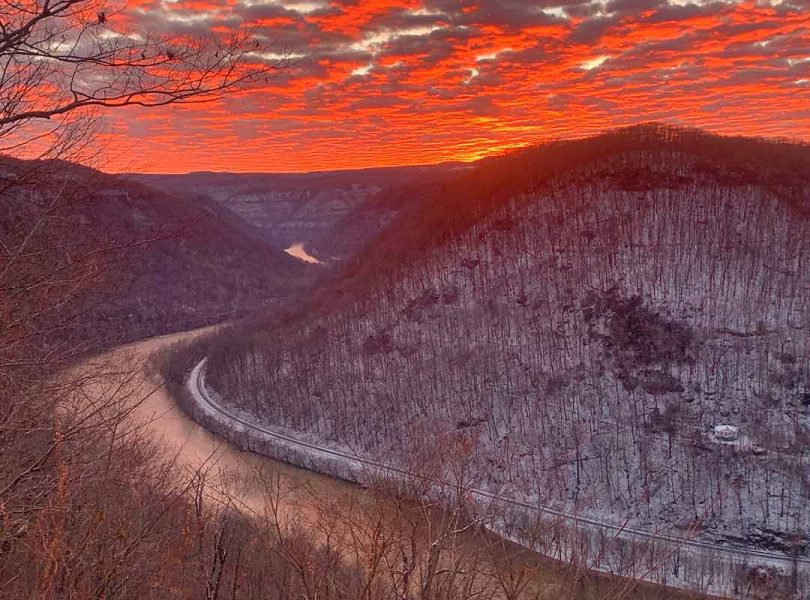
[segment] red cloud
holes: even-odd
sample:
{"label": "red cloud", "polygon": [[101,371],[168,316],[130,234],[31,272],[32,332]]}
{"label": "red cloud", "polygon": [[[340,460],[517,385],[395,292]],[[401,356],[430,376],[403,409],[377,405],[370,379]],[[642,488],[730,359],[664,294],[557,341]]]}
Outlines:
{"label": "red cloud", "polygon": [[625,0],[609,3],[606,12],[593,14],[591,5],[572,3],[561,9],[556,2],[424,0],[231,2],[181,1],[174,3],[144,2],[119,17],[140,27],[184,34],[223,32],[247,22],[296,59],[290,70],[258,89],[218,104],[176,107],[151,115],[135,109],[111,116],[110,170],[177,171],[204,169],[239,171],[331,169],[472,159],[510,147],[652,119],[708,128],[717,132],[810,138],[810,15],[786,1],[777,6],[761,3],[686,5]]}

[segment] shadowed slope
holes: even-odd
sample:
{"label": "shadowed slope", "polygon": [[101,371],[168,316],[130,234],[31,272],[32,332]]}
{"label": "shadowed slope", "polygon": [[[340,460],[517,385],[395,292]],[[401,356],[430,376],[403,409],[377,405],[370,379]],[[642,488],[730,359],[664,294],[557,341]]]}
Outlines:
{"label": "shadowed slope", "polygon": [[[411,208],[370,246],[337,286],[323,290],[318,311],[277,324],[269,319],[257,335],[237,332],[222,340],[210,357],[211,384],[226,401],[264,423],[283,427],[400,464],[463,444],[470,448],[470,476],[480,485],[549,505],[653,529],[698,530],[704,539],[732,540],[763,548],[804,552],[808,541],[794,535],[807,531],[810,362],[810,280],[801,265],[810,263],[810,232],[807,211],[810,152],[805,146],[707,136],[702,133],[649,126],[620,131],[588,140],[553,144],[484,163],[432,200]],[[715,437],[711,428],[719,423],[736,426],[741,434],[729,443]]]}

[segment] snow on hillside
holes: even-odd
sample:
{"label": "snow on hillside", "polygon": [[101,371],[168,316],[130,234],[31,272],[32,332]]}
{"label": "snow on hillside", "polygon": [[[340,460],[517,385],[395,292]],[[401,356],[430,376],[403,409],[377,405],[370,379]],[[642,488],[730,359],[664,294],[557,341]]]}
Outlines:
{"label": "snow on hillside", "polygon": [[[210,358],[210,383],[222,396],[263,421],[402,464],[450,452],[463,453],[473,485],[567,510],[658,530],[698,531],[703,538],[736,541],[762,548],[807,551],[810,445],[810,233],[807,217],[772,187],[736,181],[697,168],[693,160],[679,153],[628,152],[570,174],[542,192],[520,196],[394,278],[383,280],[362,300],[275,332],[262,331],[225,342]],[[739,428],[738,443],[719,443],[712,431],[719,423]]]}

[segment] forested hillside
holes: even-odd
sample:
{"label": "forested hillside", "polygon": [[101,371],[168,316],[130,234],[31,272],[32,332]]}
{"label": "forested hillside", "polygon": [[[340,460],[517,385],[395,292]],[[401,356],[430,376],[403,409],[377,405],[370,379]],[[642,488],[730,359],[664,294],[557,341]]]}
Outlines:
{"label": "forested hillside", "polygon": [[[0,219],[5,254],[1,293],[17,297],[15,314],[5,315],[14,326],[30,333],[30,328],[64,342],[74,341],[86,346],[93,340],[104,346],[151,335],[184,330],[241,316],[256,308],[270,305],[300,288],[312,271],[265,240],[256,230],[210,200],[168,196],[141,185],[68,163],[28,162],[5,159],[0,162],[3,210]],[[58,272],[57,284],[49,279]],[[73,287],[78,295],[69,295]]]}
{"label": "forested hillside", "polygon": [[777,550],[807,552],[810,491],[810,244],[810,148],[795,144],[717,137],[689,130],[644,126],[581,141],[556,143],[487,161],[433,198],[408,209],[347,268],[345,281],[323,291],[310,313],[280,324],[270,319],[222,339],[209,358],[209,381],[224,401],[257,419],[398,464],[407,464],[418,454],[467,449],[472,483],[513,496],[618,523],[685,532]]}
{"label": "forested hillside", "polygon": [[[188,473],[173,453],[150,436],[148,425],[132,416],[160,385],[142,375],[146,350],[90,357],[121,342],[229,319],[294,292],[300,284],[306,265],[269,246],[217,205],[169,198],[152,190],[65,162],[0,160],[0,490],[0,598],[197,598],[236,597],[300,598],[317,581],[320,596],[335,597],[334,590],[360,589],[365,582],[332,551],[278,522],[254,520],[205,494],[207,468]],[[295,561],[307,562],[308,571],[294,570]]]}
{"label": "forested hillside", "polygon": [[[519,551],[473,528],[462,507],[446,512],[382,485],[356,492],[322,487],[269,461],[263,463],[241,453],[238,465],[222,459],[223,441],[212,437],[209,448],[185,444],[204,433],[177,413],[163,390],[163,383],[142,371],[151,348],[167,351],[167,339],[151,340],[96,357],[86,356],[122,341],[224,319],[283,297],[290,303],[314,271],[263,241],[263,237],[214,204],[171,197],[68,163],[6,161],[3,165],[0,292],[0,597],[73,598],[347,598],[386,599],[413,595],[442,599],[468,598],[472,588],[483,598],[558,598],[562,587],[570,598],[687,598],[634,582],[595,576]],[[188,464],[184,457],[197,452],[196,460]],[[518,581],[515,590],[504,583]]]}
{"label": "forested hillside", "polygon": [[[806,145],[786,143],[754,138],[717,136],[695,129],[676,128],[657,124],[645,124],[607,132],[591,138],[556,141],[484,159],[474,164],[475,168],[444,184],[439,191],[405,207],[396,222],[375,238],[346,270],[345,289],[357,289],[356,282],[367,282],[416,260],[420,253],[427,252],[446,242],[502,207],[517,195],[542,190],[551,182],[586,165],[597,165],[615,155],[630,152],[678,152],[693,158],[695,173],[710,172],[720,181],[737,185],[748,183],[766,186],[800,211],[809,212],[806,187],[810,158]],[[619,185],[629,189],[650,183],[647,169],[628,169],[608,175]]]}

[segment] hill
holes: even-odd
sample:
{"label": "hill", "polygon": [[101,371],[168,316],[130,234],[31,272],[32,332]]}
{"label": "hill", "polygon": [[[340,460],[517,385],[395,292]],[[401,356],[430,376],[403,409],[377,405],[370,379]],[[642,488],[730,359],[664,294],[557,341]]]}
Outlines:
{"label": "hill", "polygon": [[[359,282],[372,280],[382,272],[386,273],[411,263],[423,252],[429,252],[503,207],[517,195],[542,192],[561,177],[590,165],[596,165],[617,155],[636,152],[666,155],[672,153],[692,157],[694,174],[711,173],[720,182],[736,185],[755,184],[765,186],[801,213],[810,213],[810,206],[805,187],[810,160],[806,145],[755,138],[716,136],[697,129],[678,128],[652,123],[610,131],[590,138],[555,141],[484,159],[473,164],[473,168],[452,179],[443,181],[439,189],[416,202],[406,204],[395,223],[373,238],[360,256],[347,265],[343,277],[347,289],[356,289]],[[609,174],[618,187],[630,190],[650,184],[650,174],[646,168],[625,168]]]}
{"label": "hill", "polygon": [[125,341],[204,325],[240,316],[299,290],[312,271],[263,238],[262,234],[211,200],[166,195],[140,184],[67,163],[24,162],[5,159],[0,163],[3,210],[0,220],[5,258],[0,285],[3,296],[17,300],[2,304],[14,309],[2,319],[24,339],[34,332],[57,344],[107,347]]}
{"label": "hill", "polygon": [[799,144],[714,136],[698,131],[645,125],[588,139],[554,143],[485,161],[431,196],[412,204],[347,264],[342,278],[299,313],[270,318],[221,339],[209,356],[209,382],[224,402],[261,423],[281,427],[398,465],[463,447],[470,481],[482,488],[599,519],[755,547],[806,553],[810,494],[810,277],[803,265],[810,264],[810,148]]}

